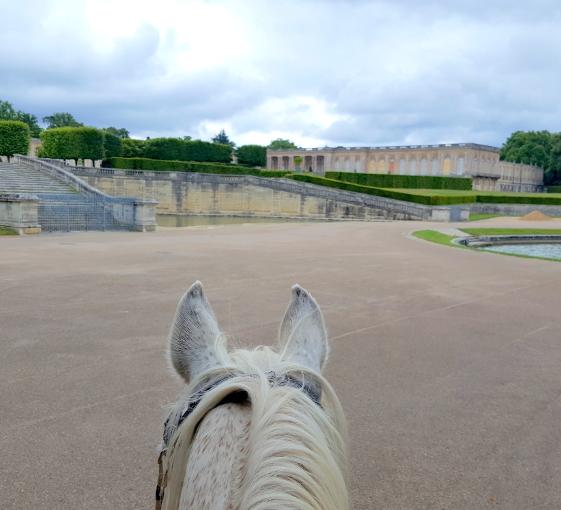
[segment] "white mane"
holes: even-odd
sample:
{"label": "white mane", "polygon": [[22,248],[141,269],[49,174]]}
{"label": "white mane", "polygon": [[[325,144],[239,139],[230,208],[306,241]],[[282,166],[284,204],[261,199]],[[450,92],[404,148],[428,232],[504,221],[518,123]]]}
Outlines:
{"label": "white mane", "polygon": [[[201,372],[190,382],[183,397],[175,405],[170,415],[169,422],[173,434],[169,442],[165,463],[167,477],[163,509],[176,510],[184,508],[188,466],[192,464],[193,442],[200,427],[206,426],[205,416],[228,405],[217,406],[230,394],[242,391],[248,395],[248,426],[244,459],[240,459],[241,469],[226,508],[236,510],[259,510],[284,509],[307,510],[344,510],[348,509],[346,450],[346,426],[341,406],[331,386],[318,372],[300,363],[296,356],[286,359],[286,347],[281,355],[266,346],[251,351],[243,350],[232,351],[219,365]],[[173,426],[193,399],[197,400],[197,405],[177,430]],[[215,352],[226,353],[224,335],[215,336]],[[321,406],[302,388],[310,384],[321,398]],[[209,434],[219,445],[220,441],[215,435]],[[327,352],[325,348],[324,359],[317,364],[318,368],[322,365]],[[201,387],[209,390],[200,395]],[[293,327],[288,336],[295,336]]]}

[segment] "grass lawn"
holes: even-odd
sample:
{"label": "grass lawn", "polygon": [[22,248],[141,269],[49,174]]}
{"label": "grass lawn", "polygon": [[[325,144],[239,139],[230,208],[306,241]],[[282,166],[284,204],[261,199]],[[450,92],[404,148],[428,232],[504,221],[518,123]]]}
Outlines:
{"label": "grass lawn", "polygon": [[451,242],[456,238],[453,236],[447,235],[437,231],[431,230],[420,230],[412,233],[412,235],[418,238],[435,243],[458,248],[464,248]]}
{"label": "grass lawn", "polygon": [[561,235],[561,229],[529,229],[495,228],[462,228],[461,230],[466,233],[475,236],[498,235],[540,235],[557,234]]}
{"label": "grass lawn", "polygon": [[15,231],[7,227],[4,227],[0,226],[0,236],[11,235],[17,235]]}
{"label": "grass lawn", "polygon": [[470,213],[468,222],[469,221],[477,221],[500,217],[500,215],[484,213]]}

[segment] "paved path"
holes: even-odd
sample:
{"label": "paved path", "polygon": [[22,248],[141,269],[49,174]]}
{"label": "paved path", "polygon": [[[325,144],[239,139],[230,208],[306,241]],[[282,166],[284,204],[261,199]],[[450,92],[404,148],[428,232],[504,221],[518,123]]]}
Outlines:
{"label": "paved path", "polygon": [[[202,279],[224,329],[245,344],[271,343],[294,281],[310,289],[323,306],[334,346],[328,374],[342,400],[349,419],[352,442],[352,494],[356,509],[463,509],[552,510],[561,508],[561,264],[459,250],[406,237],[413,228],[433,228],[435,224],[396,222],[251,225],[208,229],[177,229],[148,234],[122,233],[92,233],[0,239],[0,450],[0,487],[3,509],[151,509],[156,470],[155,453],[164,414],[163,405],[173,400],[181,385],[168,374],[164,357],[166,336],[178,297],[193,280]],[[480,223],[490,227],[504,224],[499,219]]]}

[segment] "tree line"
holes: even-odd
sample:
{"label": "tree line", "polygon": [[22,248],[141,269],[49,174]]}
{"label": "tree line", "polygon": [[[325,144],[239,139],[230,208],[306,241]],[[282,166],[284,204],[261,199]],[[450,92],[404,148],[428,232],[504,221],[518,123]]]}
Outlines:
{"label": "tree line", "polygon": [[177,138],[132,139],[127,129],[112,126],[100,129],[86,126],[68,112],[57,112],[43,118],[44,128],[39,125],[39,121],[35,115],[20,111],[7,101],[0,100],[0,123],[4,126],[0,131],[0,155],[11,157],[13,154],[26,153],[30,137],[41,138],[42,143],[38,155],[45,158],[79,160],[90,160],[108,159],[112,157],[141,157],[185,161],[230,162],[235,154],[240,165],[266,167],[266,148],[283,149],[297,148],[295,144],[289,140],[280,138],[272,141],[268,146],[250,144],[237,147],[223,129],[208,142],[193,139],[189,136]]}

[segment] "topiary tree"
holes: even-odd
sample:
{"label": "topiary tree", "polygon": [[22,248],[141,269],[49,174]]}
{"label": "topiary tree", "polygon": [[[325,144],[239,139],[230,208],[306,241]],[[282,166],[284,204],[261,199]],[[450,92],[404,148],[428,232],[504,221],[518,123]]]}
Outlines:
{"label": "topiary tree", "polygon": [[103,159],[104,151],[104,137],[103,132],[95,128],[87,127],[63,127],[44,130],[41,135],[42,145],[39,155],[43,157],[57,159],[72,159],[77,163],[80,159],[85,160],[89,159],[93,161]]}
{"label": "topiary tree", "polygon": [[27,155],[30,141],[30,132],[29,127],[26,123],[19,121],[8,121],[0,121],[0,155],[5,156],[9,159],[16,154]]}
{"label": "topiary tree", "polygon": [[266,166],[266,147],[258,145],[244,145],[237,148],[237,153],[238,163],[246,165],[262,167]]}

